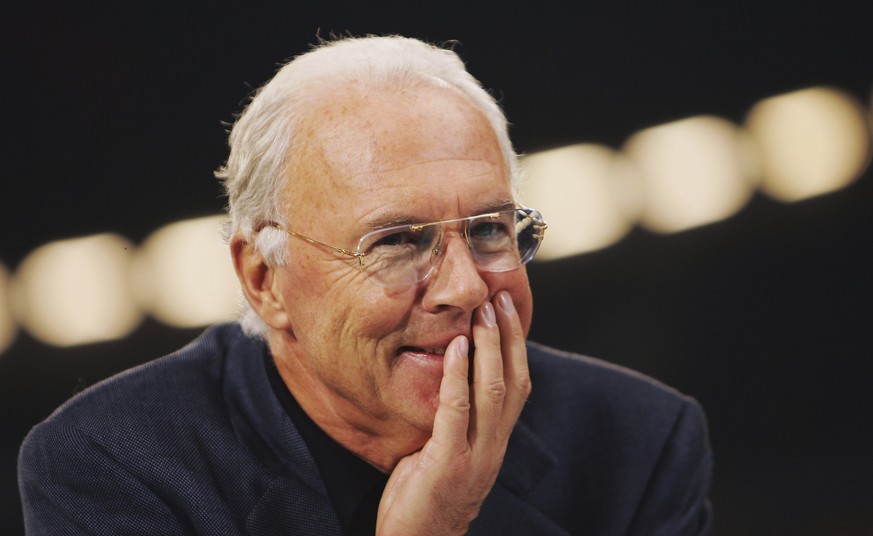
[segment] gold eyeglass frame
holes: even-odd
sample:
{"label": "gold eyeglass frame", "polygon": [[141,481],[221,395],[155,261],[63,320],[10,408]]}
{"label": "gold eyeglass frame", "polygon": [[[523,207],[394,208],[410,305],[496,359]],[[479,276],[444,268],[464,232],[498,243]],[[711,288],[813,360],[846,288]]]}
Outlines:
{"label": "gold eyeglass frame", "polygon": [[[535,255],[544,236],[548,225],[537,210],[526,207],[518,206],[513,208],[466,217],[425,223],[398,225],[366,232],[358,241],[358,251],[353,251],[348,249],[330,245],[292,230],[276,222],[270,222],[268,226],[274,227],[290,235],[315,245],[324,247],[343,255],[355,258],[360,268],[365,268],[364,258],[371,253],[360,253],[361,245],[366,238],[372,234],[390,231],[408,230],[417,232],[427,227],[463,222],[469,222],[476,219],[489,218],[493,220],[499,219],[501,213],[522,211],[526,216],[516,222],[516,234],[533,224],[535,232],[532,236],[540,241],[529,255],[525,255],[524,259],[519,265],[525,264]],[[472,247],[470,242],[469,231],[469,225],[464,226],[464,237],[468,247]],[[432,250],[433,256],[438,256],[441,252],[438,247]]]}

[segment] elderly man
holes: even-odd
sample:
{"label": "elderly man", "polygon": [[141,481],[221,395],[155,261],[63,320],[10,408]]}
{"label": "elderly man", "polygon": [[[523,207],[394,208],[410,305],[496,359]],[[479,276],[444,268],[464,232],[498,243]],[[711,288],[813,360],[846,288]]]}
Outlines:
{"label": "elderly man", "polygon": [[627,534],[700,534],[710,522],[707,501],[711,462],[703,415],[695,402],[647,378],[592,359],[561,353],[526,341],[533,304],[523,264],[534,256],[547,227],[538,211],[520,205],[512,190],[519,174],[502,112],[452,52],[398,36],[329,42],[290,62],[256,95],[231,131],[229,162],[219,173],[229,194],[230,250],[247,304],[240,324],[214,327],[179,352],[115,377],[77,396],[31,432],[21,451],[20,476],[27,531],[32,534]]}

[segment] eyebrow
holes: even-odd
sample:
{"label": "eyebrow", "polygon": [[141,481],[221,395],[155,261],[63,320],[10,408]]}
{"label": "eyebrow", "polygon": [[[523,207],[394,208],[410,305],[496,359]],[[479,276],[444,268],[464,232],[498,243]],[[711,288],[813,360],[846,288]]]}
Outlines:
{"label": "eyebrow", "polygon": [[[369,221],[368,225],[371,229],[375,230],[398,226],[426,223],[419,218],[413,217],[407,213],[395,212],[383,214],[376,218]],[[469,216],[492,213],[515,208],[517,203],[510,199],[502,199],[478,206]]]}

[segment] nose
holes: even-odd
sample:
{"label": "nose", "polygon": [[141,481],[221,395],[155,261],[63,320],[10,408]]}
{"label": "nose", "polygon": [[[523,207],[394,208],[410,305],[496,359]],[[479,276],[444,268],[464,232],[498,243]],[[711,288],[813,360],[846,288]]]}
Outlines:
{"label": "nose", "polygon": [[431,312],[447,309],[455,309],[470,313],[485,300],[488,294],[488,285],[481,276],[464,236],[455,232],[446,232],[443,245],[444,253],[438,261],[435,270],[427,280],[422,302],[424,309]]}

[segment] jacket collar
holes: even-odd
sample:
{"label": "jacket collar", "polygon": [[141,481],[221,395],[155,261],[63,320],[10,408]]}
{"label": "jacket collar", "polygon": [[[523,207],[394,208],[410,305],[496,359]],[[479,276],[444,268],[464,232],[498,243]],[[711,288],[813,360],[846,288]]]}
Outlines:
{"label": "jacket collar", "polygon": [[255,454],[265,467],[265,478],[258,487],[262,489],[246,519],[247,534],[266,535],[283,533],[306,534],[341,535],[340,525],[331,505],[314,460],[301,436],[272,391],[264,366],[264,356],[269,350],[263,341],[244,335],[237,325],[227,340],[224,370],[224,398],[228,407],[228,413],[239,441]]}

